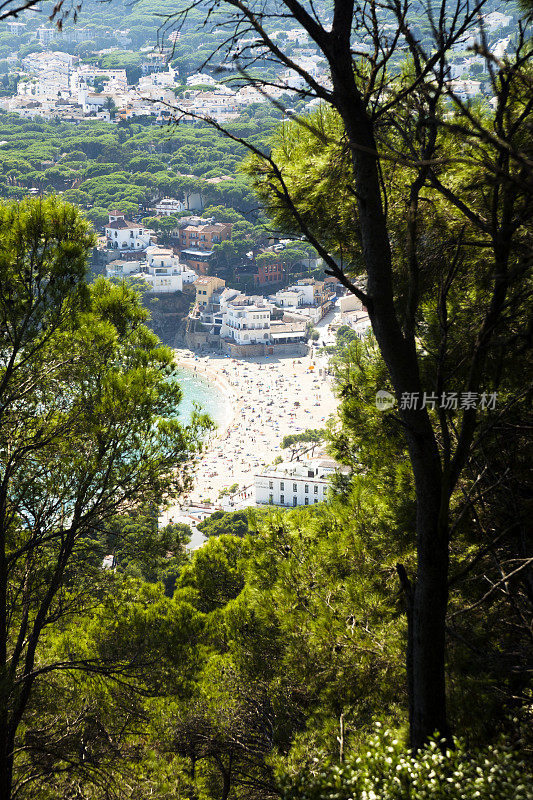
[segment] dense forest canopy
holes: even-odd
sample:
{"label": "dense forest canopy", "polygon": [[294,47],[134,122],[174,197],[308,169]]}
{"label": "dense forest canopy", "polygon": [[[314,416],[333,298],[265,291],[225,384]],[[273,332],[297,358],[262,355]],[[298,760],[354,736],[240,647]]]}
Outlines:
{"label": "dense forest canopy", "polygon": [[[241,145],[232,142],[206,126],[157,126],[150,122],[113,125],[91,121],[74,126],[67,123],[22,120],[15,115],[0,115],[0,139],[4,142],[0,148],[0,195],[4,197],[23,198],[31,188],[46,192],[61,192],[64,199],[88,209],[110,210],[123,204],[129,213],[138,213],[140,205],[150,206],[163,197],[171,196],[182,197],[184,193],[201,190],[207,204],[233,208],[248,216],[257,206],[257,201],[250,192],[247,179],[239,170],[245,151]],[[279,119],[279,113],[269,108],[250,108],[235,125],[235,130],[261,143]],[[210,184],[206,179],[228,175],[230,179]]]}

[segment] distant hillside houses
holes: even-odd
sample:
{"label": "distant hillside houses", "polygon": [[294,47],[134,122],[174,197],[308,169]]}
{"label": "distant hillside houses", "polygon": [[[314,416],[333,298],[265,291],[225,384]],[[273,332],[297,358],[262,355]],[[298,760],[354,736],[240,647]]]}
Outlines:
{"label": "distant hillside houses", "polygon": [[483,25],[491,32],[508,27],[512,23],[512,15],[504,14],[498,11],[494,11],[483,16]]}
{"label": "distant hillside houses", "polygon": [[[49,50],[30,54],[21,61],[24,71],[16,94],[0,98],[0,108],[27,117],[60,118],[69,122],[76,122],[87,117],[95,117],[105,122],[124,121],[140,117],[153,117],[155,122],[169,121],[173,113],[172,108],[177,105],[175,91],[180,84],[176,70],[166,62],[164,53],[145,52],[141,66],[142,74],[135,86],[128,85],[126,70],[100,68],[92,64],[82,64],[78,57],[57,50]],[[199,118],[208,117],[220,122],[235,120],[246,107],[258,103],[268,103],[270,97],[280,98],[284,88],[272,86],[261,92],[253,86],[246,86],[236,89],[220,84],[209,74],[200,72],[187,77],[187,88],[179,101],[181,123],[195,124]],[[313,53],[298,55],[309,70],[318,77],[318,63]],[[41,33],[42,45],[53,46],[54,29],[45,27]],[[107,107],[114,109],[111,114]]]}

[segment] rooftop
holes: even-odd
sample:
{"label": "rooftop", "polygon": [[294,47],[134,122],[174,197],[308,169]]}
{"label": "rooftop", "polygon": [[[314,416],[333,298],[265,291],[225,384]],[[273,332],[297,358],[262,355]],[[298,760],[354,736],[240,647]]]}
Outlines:
{"label": "rooftop", "polygon": [[120,218],[114,221],[106,223],[106,228],[115,229],[133,229],[140,230],[144,227],[137,223],[133,223],[128,221],[123,218]]}
{"label": "rooftop", "polygon": [[340,464],[329,458],[323,458],[321,459],[309,459],[285,462],[281,464],[267,468],[259,475],[263,477],[292,478],[319,480],[326,480],[335,472],[349,473],[349,468]]}
{"label": "rooftop", "polygon": [[200,250],[188,249],[184,249],[180,252],[185,255],[192,256],[201,260],[207,260],[212,256],[213,251],[209,250]]}

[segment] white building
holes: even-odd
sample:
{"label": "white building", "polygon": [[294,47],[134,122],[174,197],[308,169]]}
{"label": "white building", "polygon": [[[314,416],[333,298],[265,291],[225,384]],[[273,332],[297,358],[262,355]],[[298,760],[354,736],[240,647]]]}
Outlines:
{"label": "white building", "polygon": [[329,487],[329,478],[337,471],[348,471],[331,459],[325,457],[301,461],[289,462],[268,468],[262,473],[254,476],[255,502],[259,505],[272,505],[290,507],[313,505],[326,500]]}
{"label": "white building", "polygon": [[142,250],[146,248],[150,245],[150,231],[140,224],[130,222],[125,220],[125,216],[118,211],[114,211],[109,216],[109,221],[105,228],[105,232],[108,248],[123,250]]}
{"label": "white building", "polygon": [[48,51],[44,52],[32,53],[22,59],[22,64],[25,70],[36,75],[48,76],[52,72],[59,72],[68,76],[73,68],[78,59],[70,54],[59,51]]}
{"label": "white building", "polygon": [[472,80],[462,80],[458,79],[450,81],[450,90],[463,102],[467,102],[473,99],[480,94],[481,81]]}
{"label": "white building", "polygon": [[499,29],[508,27],[512,21],[512,16],[504,14],[498,11],[494,11],[483,16],[483,25],[491,31],[495,31]]}
{"label": "white building", "polygon": [[42,45],[46,47],[58,36],[57,28],[50,26],[45,26],[43,25],[38,28],[35,33],[35,37],[40,43]]}
{"label": "white building", "polygon": [[[279,307],[286,308],[290,308],[294,311],[303,307],[307,307],[307,315],[313,317],[309,313],[309,309],[314,307],[320,309],[324,299],[323,292],[323,283],[312,279],[301,279],[297,283],[280,290],[273,295],[269,295],[269,300]],[[316,319],[320,320],[320,313]]]}
{"label": "white building", "polygon": [[119,89],[118,88],[126,89],[127,85],[126,69],[104,69],[93,65],[81,64],[73,71],[70,78],[71,82],[71,89],[73,93],[77,92],[79,88],[83,88],[93,84],[96,80],[104,80],[106,87]]}
{"label": "white building", "polygon": [[188,77],[186,83],[190,86],[208,86],[212,87],[216,85],[216,82],[214,78],[208,74],[199,72],[201,73],[196,73]]}
{"label": "white building", "polygon": [[252,304],[248,305],[230,303],[222,316],[222,323],[220,334],[223,338],[232,339],[236,344],[243,345],[270,342],[270,307],[265,304],[261,305]]}
{"label": "white building", "polygon": [[179,200],[172,198],[164,198],[155,206],[154,211],[160,216],[172,216],[187,210],[187,206],[183,200]]}
{"label": "white building", "polygon": [[291,286],[284,289],[280,290],[275,294],[269,297],[276,306],[283,308],[288,308],[295,309],[303,305],[305,301],[305,292],[299,287]]}
{"label": "white building", "polygon": [[349,316],[353,312],[363,312],[363,306],[360,300],[355,295],[350,293],[350,294],[341,297],[339,301],[340,315],[341,321],[344,321],[344,318]]}
{"label": "white building", "polygon": [[197,274],[181,263],[171,250],[153,246],[146,249],[146,261],[136,260],[131,261],[117,260],[110,262],[105,269],[108,278],[127,278],[134,280],[142,281],[146,284],[148,293],[171,293],[183,290],[183,284],[192,283],[197,279]]}
{"label": "white building", "polygon": [[82,108],[84,114],[88,114],[103,111],[111,98],[110,94],[99,93],[83,88],[78,91],[78,101]]}
{"label": "white building", "polygon": [[[173,286],[167,291],[181,291],[183,284],[194,283],[198,277],[197,273],[186,265],[180,262],[179,257],[174,254],[172,250],[150,245],[146,250],[148,273],[155,277],[172,279],[171,284],[166,283],[161,285]],[[174,288],[180,282],[176,279],[179,275],[182,284],[179,288]]]}
{"label": "white building", "polygon": [[106,276],[109,278],[121,278],[130,277],[141,272],[141,266],[143,262],[139,260],[122,260],[118,259],[108,263],[106,266]]}

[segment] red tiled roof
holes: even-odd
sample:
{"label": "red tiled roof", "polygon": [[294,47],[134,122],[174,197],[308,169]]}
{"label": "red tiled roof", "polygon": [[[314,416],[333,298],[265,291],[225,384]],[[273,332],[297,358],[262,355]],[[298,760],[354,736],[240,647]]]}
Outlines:
{"label": "red tiled roof", "polygon": [[134,229],[141,230],[143,226],[138,224],[127,221],[121,218],[115,221],[106,223],[106,227],[112,229]]}

